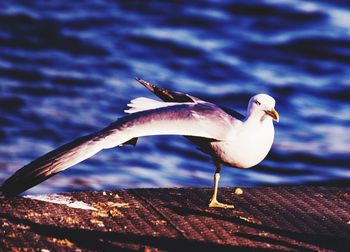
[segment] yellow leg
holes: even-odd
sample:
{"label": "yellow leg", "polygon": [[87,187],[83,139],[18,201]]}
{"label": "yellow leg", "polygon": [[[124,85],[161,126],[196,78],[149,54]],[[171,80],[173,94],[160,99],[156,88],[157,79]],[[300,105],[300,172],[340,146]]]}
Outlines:
{"label": "yellow leg", "polygon": [[234,208],[234,206],[218,202],[217,197],[218,185],[220,178],[221,165],[219,163],[217,166],[217,169],[214,176],[214,192],[210,202],[209,207],[226,208]]}

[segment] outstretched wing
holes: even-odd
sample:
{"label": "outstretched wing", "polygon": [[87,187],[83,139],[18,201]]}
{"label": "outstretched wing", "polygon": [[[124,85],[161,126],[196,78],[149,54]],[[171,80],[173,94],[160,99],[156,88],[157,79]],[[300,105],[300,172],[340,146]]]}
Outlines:
{"label": "outstretched wing", "polygon": [[219,141],[225,139],[225,134],[231,130],[231,118],[224,112],[211,103],[178,103],[163,107],[133,113],[121,118],[104,129],[98,132],[77,139],[56,149],[37,159],[20,169],[2,185],[2,191],[5,196],[14,196],[38,184],[56,174],[92,156],[101,150],[118,146],[131,140],[138,137],[154,135],[180,135],[191,136],[214,139]]}
{"label": "outstretched wing", "polygon": [[103,140],[97,133],[81,137],[54,150],[42,156],[21,168],[19,170],[3,183],[1,190],[4,195],[8,197],[14,196],[40,183],[54,175],[92,156],[98,152],[103,148],[101,140]]}

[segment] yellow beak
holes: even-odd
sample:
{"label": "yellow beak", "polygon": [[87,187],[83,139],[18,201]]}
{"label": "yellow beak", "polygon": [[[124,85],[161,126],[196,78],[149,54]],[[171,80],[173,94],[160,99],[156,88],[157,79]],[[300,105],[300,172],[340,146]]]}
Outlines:
{"label": "yellow beak", "polygon": [[279,122],[279,115],[277,111],[273,108],[273,109],[270,110],[266,110],[265,113],[271,116],[275,121]]}

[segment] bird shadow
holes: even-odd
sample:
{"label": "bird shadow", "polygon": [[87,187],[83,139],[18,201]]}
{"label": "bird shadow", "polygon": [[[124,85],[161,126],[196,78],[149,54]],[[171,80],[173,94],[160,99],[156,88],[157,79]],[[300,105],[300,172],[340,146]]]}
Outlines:
{"label": "bird shadow", "polygon": [[330,249],[338,251],[348,251],[350,243],[350,239],[343,237],[319,234],[312,234],[288,230],[270,226],[269,225],[252,222],[238,215],[228,216],[224,214],[220,214],[210,211],[197,210],[186,207],[182,207],[171,205],[167,205],[166,207],[175,213],[182,216],[192,215],[205,217],[232,223],[237,225],[249,227],[259,231],[281,237],[283,239],[257,235],[245,232],[235,232],[234,236],[245,238],[253,242],[263,242],[283,246],[293,250],[313,251],[313,249],[308,248],[306,244],[314,245],[320,248],[326,249]]}

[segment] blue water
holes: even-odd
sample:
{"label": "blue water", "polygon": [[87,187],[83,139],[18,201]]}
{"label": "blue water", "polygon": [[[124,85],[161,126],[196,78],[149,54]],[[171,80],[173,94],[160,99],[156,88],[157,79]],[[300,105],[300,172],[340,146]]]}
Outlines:
{"label": "blue water", "polygon": [[[250,97],[256,93],[267,92],[276,98],[281,120],[276,126],[276,138],[271,152],[261,164],[249,170],[223,168],[221,186],[244,186],[306,184],[350,185],[350,4],[335,0],[295,1],[232,1],[228,3],[222,0],[201,2],[193,1],[142,1],[131,3],[127,1],[95,1],[81,2],[64,0],[50,1],[1,1],[0,9],[0,183],[16,170],[41,155],[77,137],[100,129],[122,116],[128,100],[141,96],[153,97],[148,91],[133,80],[136,75],[163,87],[188,93],[244,113]],[[52,178],[31,190],[32,193],[42,193],[94,189],[148,187],[196,186],[211,186],[214,168],[208,156],[196,150],[192,144],[182,137],[163,137],[142,138],[137,146],[106,150]]]}

